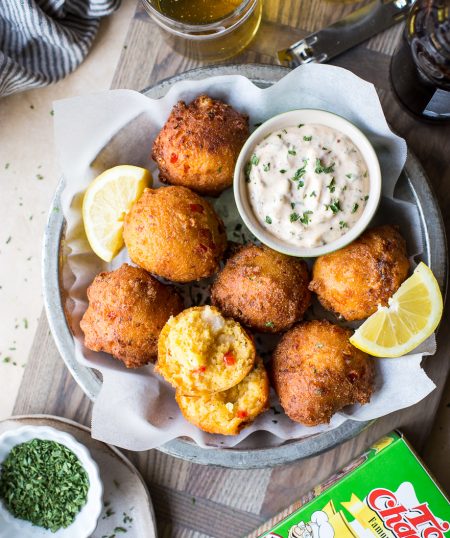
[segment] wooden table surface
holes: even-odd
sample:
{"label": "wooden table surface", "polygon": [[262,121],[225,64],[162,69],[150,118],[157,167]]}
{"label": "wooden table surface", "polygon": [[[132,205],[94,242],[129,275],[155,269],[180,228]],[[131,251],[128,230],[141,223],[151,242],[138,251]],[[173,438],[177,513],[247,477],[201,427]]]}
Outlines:
{"label": "wooden table surface", "polygon": [[[425,400],[411,408],[381,419],[355,439],[323,455],[278,468],[244,471],[205,467],[175,459],[156,450],[127,454],[140,470],[148,484],[154,503],[160,536],[191,538],[227,538],[248,535],[256,536],[255,529],[299,498],[313,487],[364,450],[371,442],[395,427],[400,427],[419,451],[429,433],[448,370],[450,345],[448,316],[445,315],[438,338],[439,353],[427,361],[427,370],[437,384],[437,389]],[[450,190],[447,186],[450,176],[450,128],[420,123],[409,117],[398,105],[391,93],[388,74],[389,61],[401,35],[402,25],[398,25],[336,59],[333,63],[347,68],[376,85],[387,119],[422,162],[439,197],[447,229],[450,224]],[[90,425],[91,403],[71,377],[56,349],[43,312],[14,411],[15,414],[46,413],[69,418]],[[261,30],[246,51],[228,63],[275,63],[274,52],[308,34],[337,20],[352,10],[354,6],[317,0],[265,0]],[[167,48],[158,29],[139,6],[131,23],[112,87],[141,90],[162,79],[203,64],[180,56]]]}

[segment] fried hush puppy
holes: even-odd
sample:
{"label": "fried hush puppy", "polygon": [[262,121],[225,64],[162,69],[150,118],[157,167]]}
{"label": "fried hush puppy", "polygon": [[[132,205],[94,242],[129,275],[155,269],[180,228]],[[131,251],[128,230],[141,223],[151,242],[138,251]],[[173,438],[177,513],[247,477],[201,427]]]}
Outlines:
{"label": "fried hush puppy", "polygon": [[249,244],[242,247],[230,257],[225,266],[218,276],[211,289],[211,301],[226,315],[257,331],[274,333],[286,330],[302,318],[311,301],[311,294],[308,288],[309,279],[307,266],[304,261],[290,257],[274,251],[268,247]]}
{"label": "fried hush puppy", "polygon": [[386,225],[368,230],[352,243],[338,251],[317,258],[313,268],[312,280],[308,288],[317,294],[319,300],[325,308],[350,321],[367,318],[377,310],[378,305],[387,306],[389,298],[395,293],[408,275],[409,263],[407,256],[405,241],[396,228],[392,226]]}
{"label": "fried hush puppy", "polygon": [[262,361],[259,357],[253,369],[240,383],[225,391],[198,396],[185,396],[177,390],[176,395],[176,400],[184,416],[187,420],[208,433],[228,435],[236,435],[245,427],[250,425],[258,415],[267,410],[269,405],[269,385],[268,376]]}
{"label": "fried hush puppy", "polygon": [[364,404],[368,403],[373,392],[374,380],[374,369],[372,361],[367,354],[353,347],[349,341],[352,331],[325,321],[315,320],[299,324],[287,332],[280,341],[273,355],[273,374],[274,386],[286,414],[293,420],[308,426],[313,426],[329,422],[333,414],[345,406],[357,403]]}
{"label": "fried hush puppy", "polygon": [[249,134],[248,116],[239,113],[229,105],[211,98],[202,94],[187,106],[182,100],[175,105],[166,123],[153,144],[152,156],[160,170],[159,179],[166,183],[188,187],[202,195],[216,196],[232,184],[235,164],[240,151]]}
{"label": "fried hush puppy", "polygon": [[196,395],[226,390],[238,384],[253,368],[256,355],[254,343],[244,329],[236,321],[222,316],[218,309],[208,306],[188,308],[168,321],[161,332],[158,343],[158,359],[155,369],[183,395]]}
{"label": "fried hush puppy", "polygon": [[124,264],[118,269],[111,272],[103,272],[97,275],[87,291],[89,305],[79,325],[85,336],[85,346],[94,351],[103,351],[109,353],[124,363],[127,368],[136,368],[156,359],[158,338],[162,328],[170,317],[179,313],[183,308],[182,299],[172,287],[163,284],[142,269]]}
{"label": "fried hush puppy", "polygon": [[123,235],[131,260],[151,273],[176,282],[189,282],[208,277],[217,271],[227,244],[227,240],[224,225],[210,204],[192,191],[184,187],[177,186],[154,189],[145,189],[142,195],[125,217]]}

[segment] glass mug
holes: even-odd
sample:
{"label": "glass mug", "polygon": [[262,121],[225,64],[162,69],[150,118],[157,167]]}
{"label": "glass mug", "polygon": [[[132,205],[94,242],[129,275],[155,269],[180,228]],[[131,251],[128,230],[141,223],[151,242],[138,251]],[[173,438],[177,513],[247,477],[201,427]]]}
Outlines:
{"label": "glass mug", "polygon": [[224,60],[241,52],[251,41],[257,32],[261,21],[262,9],[262,0],[238,0],[230,1],[204,0],[199,7],[192,9],[192,5],[197,4],[189,0],[142,0],[144,7],[153,20],[158,24],[166,41],[175,51],[189,57],[206,61]]}

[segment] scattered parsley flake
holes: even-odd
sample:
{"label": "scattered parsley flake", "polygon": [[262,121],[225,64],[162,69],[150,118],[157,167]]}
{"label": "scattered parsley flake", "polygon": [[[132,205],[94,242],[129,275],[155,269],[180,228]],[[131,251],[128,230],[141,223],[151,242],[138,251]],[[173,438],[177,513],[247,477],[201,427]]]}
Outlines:
{"label": "scattered parsley flake", "polygon": [[354,213],[358,210],[359,206],[359,204],[358,203],[354,203],[352,209],[351,213],[353,214]]}
{"label": "scattered parsley flake", "polygon": [[11,361],[11,357],[8,356],[3,358],[3,363],[10,363]]}
{"label": "scattered parsley flake", "polygon": [[263,170],[266,172],[270,171],[270,163],[267,163],[263,165]]}
{"label": "scattered parsley flake", "polygon": [[266,216],[265,218],[265,222],[268,224],[272,224],[272,220],[270,216]]}
{"label": "scattered parsley flake", "polygon": [[317,196],[315,190],[313,190],[310,195],[310,197],[316,197]]}
{"label": "scattered parsley flake", "polygon": [[282,132],[285,134],[287,134],[287,130],[286,129],[282,129]]}
{"label": "scattered parsley flake", "polygon": [[256,154],[253,154],[250,160],[251,164],[257,166],[259,163],[259,159]]}
{"label": "scattered parsley flake", "polygon": [[345,228],[348,228],[348,224],[344,221],[340,221],[339,224],[341,230]]}
{"label": "scattered parsley flake", "polygon": [[304,135],[303,140],[308,142],[312,140],[312,136],[305,136]]}
{"label": "scattered parsley flake", "polygon": [[313,212],[311,211],[307,211],[303,213],[303,216],[299,219],[302,224],[307,225],[311,222],[309,215],[313,214]]}
{"label": "scattered parsley flake", "polygon": [[282,174],[284,174],[288,171],[285,169],[281,169],[280,172]]}
{"label": "scattered parsley flake", "polygon": [[345,175],[347,176],[346,177],[350,179],[352,178],[352,174],[350,173]]}
{"label": "scattered parsley flake", "polygon": [[250,183],[250,174],[252,166],[251,162],[250,161],[245,165],[244,170],[245,181],[248,183]]}
{"label": "scattered parsley flake", "polygon": [[366,170],[363,175],[364,179],[365,178],[369,175],[368,174],[367,170]]}
{"label": "scattered parsley flake", "polygon": [[328,190],[329,188],[330,193],[334,193],[335,191],[335,181],[334,176],[331,180],[331,181],[327,186]]}
{"label": "scattered parsley flake", "polygon": [[369,199],[369,195],[365,195],[367,196],[364,196],[364,201],[367,201]]}
{"label": "scattered parsley flake", "polygon": [[25,330],[26,329],[28,329],[28,322],[27,318],[23,318],[23,322]]}
{"label": "scattered parsley flake", "polygon": [[295,202],[291,202],[291,204],[290,204],[292,209],[294,209],[296,204]]}
{"label": "scattered parsley flake", "polygon": [[291,155],[295,156],[296,154],[296,150],[290,149],[289,151],[288,149],[288,154]]}
{"label": "scattered parsley flake", "polygon": [[300,128],[304,126],[304,124],[298,124],[298,126],[296,127]]}
{"label": "scattered parsley flake", "polygon": [[290,222],[294,222],[298,220],[299,220],[300,217],[298,213],[294,212],[290,214]]}
{"label": "scattered parsley flake", "polygon": [[54,112],[53,108],[50,112],[50,115],[53,116],[54,116]]}
{"label": "scattered parsley flake", "polygon": [[10,166],[10,163],[6,163],[4,168],[5,168],[6,171]]}
{"label": "scattered parsley flake", "polygon": [[117,526],[119,527],[115,527],[114,530],[115,533],[127,533],[127,530],[123,527]]}
{"label": "scattered parsley flake", "polygon": [[12,238],[13,237],[9,236],[6,241],[6,244],[9,244]]}
{"label": "scattered parsley flake", "polygon": [[36,178],[39,180],[43,180],[44,178],[45,177],[41,174],[36,174]]}

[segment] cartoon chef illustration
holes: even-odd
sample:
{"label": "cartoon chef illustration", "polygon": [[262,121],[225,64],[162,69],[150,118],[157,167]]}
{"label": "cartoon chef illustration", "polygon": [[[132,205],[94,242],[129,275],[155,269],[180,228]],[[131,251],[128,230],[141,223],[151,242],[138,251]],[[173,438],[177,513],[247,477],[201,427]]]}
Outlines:
{"label": "cartoon chef illustration", "polygon": [[315,511],[311,517],[311,521],[306,523],[302,521],[292,527],[289,532],[289,538],[334,538],[335,534],[334,530],[328,519],[328,515],[322,511]]}

